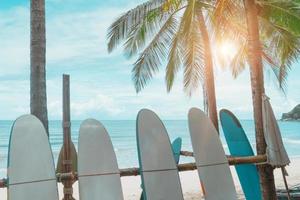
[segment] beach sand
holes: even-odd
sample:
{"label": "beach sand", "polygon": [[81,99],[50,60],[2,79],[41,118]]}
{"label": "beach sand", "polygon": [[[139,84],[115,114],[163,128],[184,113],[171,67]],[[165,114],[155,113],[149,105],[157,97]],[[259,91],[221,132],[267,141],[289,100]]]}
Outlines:
{"label": "beach sand", "polygon": [[[182,189],[184,194],[184,199],[189,200],[193,200],[200,199],[202,196],[198,175],[196,170],[194,171],[180,172],[180,177],[182,185]],[[122,177],[122,184],[125,200],[138,200],[140,196],[141,192],[140,185],[141,184],[139,175],[135,177]],[[291,159],[291,164],[286,168],[289,174],[287,178],[288,184],[291,186],[300,183],[300,158]],[[240,199],[244,199],[242,190],[237,176],[235,172],[234,167],[231,167],[231,169],[238,194]],[[276,169],[275,172],[276,187],[279,189],[284,189],[284,184],[282,176],[280,169]],[[77,181],[74,185],[74,197],[79,200],[78,190],[78,186]],[[0,189],[0,199],[6,199],[7,194],[6,193],[6,189]],[[62,192],[62,186],[63,185],[59,184],[59,193],[61,198]]]}

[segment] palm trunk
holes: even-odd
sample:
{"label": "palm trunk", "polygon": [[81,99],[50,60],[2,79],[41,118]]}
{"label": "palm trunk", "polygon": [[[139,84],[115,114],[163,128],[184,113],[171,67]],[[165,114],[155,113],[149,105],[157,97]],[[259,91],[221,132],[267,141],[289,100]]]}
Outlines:
{"label": "palm trunk", "polygon": [[45,68],[46,52],[46,47],[45,24],[45,0],[31,0],[31,10],[30,14],[31,24],[31,32],[30,55],[30,70],[31,68],[30,77],[30,105],[31,113],[41,120],[48,134],[48,122],[47,105],[46,82],[46,72]]}
{"label": "palm trunk", "polygon": [[208,104],[208,110],[209,116],[217,130],[219,133],[218,118],[216,103],[216,97],[215,92],[214,77],[213,66],[211,50],[210,42],[208,32],[206,26],[206,25],[202,11],[198,14],[198,18],[200,25],[200,30],[204,45],[205,63],[205,80],[206,92]]}
{"label": "palm trunk", "polygon": [[[264,137],[263,123],[262,112],[262,95],[264,92],[264,87],[263,68],[261,52],[262,52],[261,45],[259,38],[259,30],[255,0],[244,0],[244,4],[247,18],[248,38],[249,55],[248,53],[250,68],[251,83],[252,93],[253,105],[255,124],[256,136],[256,140],[257,154],[261,155],[265,154],[266,150],[266,143]],[[261,185],[264,199],[267,200],[267,199],[274,200],[276,199],[276,192],[274,180],[273,169],[270,165],[259,165],[258,169],[259,169]]]}

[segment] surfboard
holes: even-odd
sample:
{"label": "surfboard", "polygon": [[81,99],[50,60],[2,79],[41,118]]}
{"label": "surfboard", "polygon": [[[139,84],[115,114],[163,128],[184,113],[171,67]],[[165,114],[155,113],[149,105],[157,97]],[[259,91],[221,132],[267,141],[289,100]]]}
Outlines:
{"label": "surfboard", "polygon": [[[251,146],[249,141],[239,121],[234,115],[234,114],[227,110],[224,109],[220,111],[220,119],[223,130],[228,146],[231,156],[255,156]],[[236,165],[235,168],[237,172],[243,191],[247,200],[254,200],[252,199],[258,200],[262,199],[262,197],[258,172],[256,166],[253,164],[245,164],[241,165]]]}
{"label": "surfboard", "polygon": [[8,157],[8,200],[23,200],[27,199],[34,200],[58,200],[58,193],[53,156],[47,135],[44,127],[40,121],[34,115],[25,115],[18,118],[13,124],[10,137]]}
{"label": "surfboard", "polygon": [[156,114],[150,110],[146,109],[142,109],[138,114],[137,119],[137,141],[139,161],[141,173],[142,182],[144,189],[145,194],[144,197],[145,200],[157,200],[161,199],[166,200],[183,200],[182,188],[181,187],[179,175],[170,141],[166,130],[162,122]]}
{"label": "surfboard", "polygon": [[204,112],[196,108],[191,108],[188,115],[189,127],[194,154],[198,171],[199,177],[201,181],[202,189],[206,200],[236,200],[237,196],[233,180],[227,159],[223,148],[217,132],[211,121]]}
{"label": "surfboard", "polygon": [[80,200],[96,200],[100,199],[111,200],[123,200],[123,196],[119,170],[116,157],[111,140],[106,130],[102,124],[98,121],[94,119],[88,119],[83,121],[80,127],[78,145],[78,172],[79,190]]}
{"label": "surfboard", "polygon": [[[180,160],[180,153],[182,145],[182,138],[179,137],[175,139],[172,143],[172,148],[174,157],[176,164],[178,164]],[[142,187],[143,191],[141,195],[140,200],[143,200],[144,198],[144,190],[142,185]]]}
{"label": "surfboard", "polygon": [[174,157],[176,164],[178,164],[180,160],[180,154],[182,146],[182,138],[179,137],[175,139],[172,143],[172,148],[174,156]]}

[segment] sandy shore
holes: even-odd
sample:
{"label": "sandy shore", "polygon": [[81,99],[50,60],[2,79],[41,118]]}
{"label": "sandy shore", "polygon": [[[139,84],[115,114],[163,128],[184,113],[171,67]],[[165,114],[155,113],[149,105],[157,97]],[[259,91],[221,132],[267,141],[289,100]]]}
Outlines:
{"label": "sandy shore", "polygon": [[[180,175],[184,196],[186,200],[190,200],[199,199],[202,195],[198,176],[197,171],[191,171],[187,172],[181,172]],[[123,177],[122,180],[123,191],[125,200],[138,200],[140,196],[141,191],[140,186],[140,177],[139,176],[135,177]],[[300,183],[300,158],[295,158],[287,168],[289,175],[287,179],[290,186]],[[275,172],[275,176],[276,184],[277,188],[284,188],[284,185],[280,169],[276,169]],[[238,193],[240,199],[243,199],[243,195],[238,178],[235,172],[234,167],[231,167],[232,172]],[[78,190],[78,186],[76,182],[74,185],[74,197],[79,200]],[[0,189],[0,195],[1,199],[6,199],[7,194],[6,193],[6,189]],[[59,188],[59,192],[61,196],[62,193],[62,186],[60,183]]]}

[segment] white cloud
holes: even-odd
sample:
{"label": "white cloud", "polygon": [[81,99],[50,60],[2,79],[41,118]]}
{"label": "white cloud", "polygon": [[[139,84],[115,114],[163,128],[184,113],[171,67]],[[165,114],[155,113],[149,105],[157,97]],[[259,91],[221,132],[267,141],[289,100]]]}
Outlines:
{"label": "white cloud", "polygon": [[71,104],[72,111],[74,114],[74,115],[78,117],[79,116],[91,114],[93,115],[96,112],[100,113],[101,112],[107,112],[109,115],[114,116],[122,112],[122,110],[119,105],[117,105],[114,99],[108,96],[101,94],[99,94],[94,97],[86,101],[79,102],[75,102]]}

